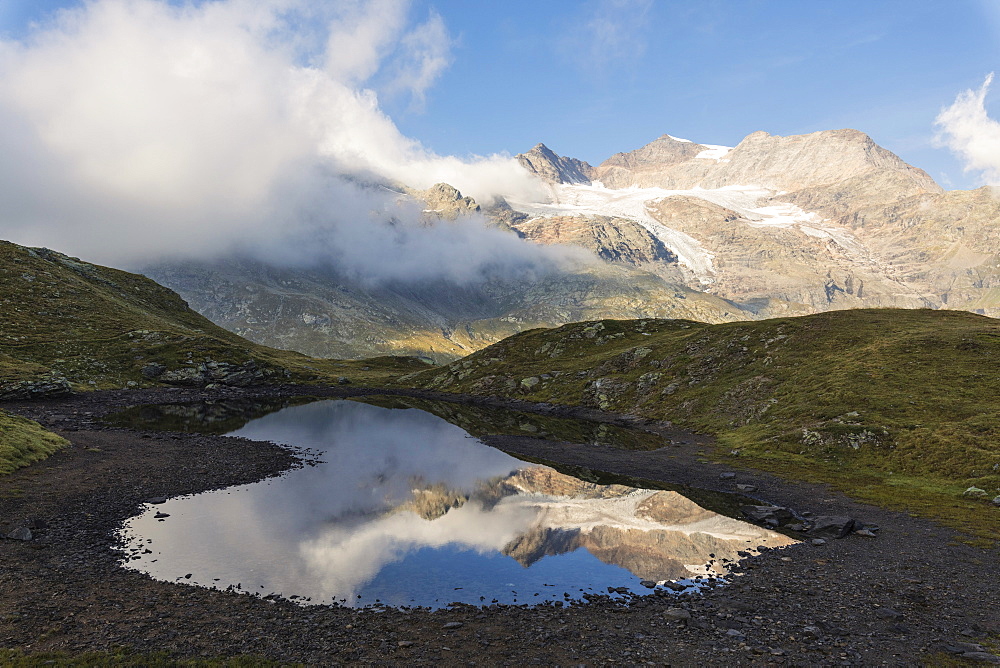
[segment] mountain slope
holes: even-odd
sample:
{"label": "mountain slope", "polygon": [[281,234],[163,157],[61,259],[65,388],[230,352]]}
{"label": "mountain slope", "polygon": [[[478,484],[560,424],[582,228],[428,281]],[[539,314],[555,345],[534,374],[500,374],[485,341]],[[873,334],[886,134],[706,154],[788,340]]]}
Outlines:
{"label": "mountain slope", "polygon": [[175,293],[142,276],[92,264],[46,249],[34,249],[0,241],[0,305],[5,317],[0,321],[0,400],[63,393],[76,389],[118,387],[164,383],[199,386],[211,383],[242,385],[291,380],[302,381],[327,379],[346,370],[331,360],[313,360],[303,355],[256,345],[218,326],[196,313]]}
{"label": "mountain slope", "polygon": [[965,312],[920,310],[856,310],[830,312],[802,317],[712,325],[680,321],[650,320],[579,323],[556,329],[527,331],[450,365],[401,379],[429,389],[511,397],[589,407],[668,420],[719,436],[720,453],[738,449],[740,461],[763,468],[831,482],[860,497],[941,517],[978,534],[1000,528],[1000,519],[987,506],[960,498],[963,490],[974,485],[991,497],[1000,493],[1000,398],[1000,322]]}
{"label": "mountain slope", "polygon": [[733,148],[701,145],[665,135],[637,150],[616,155],[592,169],[592,183],[549,183],[547,202],[509,202],[526,217],[516,227],[529,238],[543,243],[553,235],[550,222],[573,218],[575,234],[581,238],[611,225],[641,225],[678,258],[674,265],[657,264],[690,287],[730,300],[759,317],[802,314],[833,309],[874,307],[931,308],[962,308],[989,315],[999,315],[996,223],[1000,218],[1000,200],[995,189],[944,192],[924,171],[911,166],[857,130],[838,130],[786,137],[754,132]]}
{"label": "mountain slope", "polygon": [[298,350],[315,356],[353,358],[390,354],[419,355],[442,361],[452,360],[523,330],[612,315],[619,317],[683,317],[715,322],[745,318],[737,307],[721,299],[693,291],[680,283],[631,266],[598,263],[572,271],[557,271],[544,276],[523,278],[500,276],[486,282],[463,286],[445,281],[368,284],[330,270],[279,268],[244,259],[205,263],[185,262],[146,268],[143,273],[181,293],[201,313],[242,336],[266,345]]}

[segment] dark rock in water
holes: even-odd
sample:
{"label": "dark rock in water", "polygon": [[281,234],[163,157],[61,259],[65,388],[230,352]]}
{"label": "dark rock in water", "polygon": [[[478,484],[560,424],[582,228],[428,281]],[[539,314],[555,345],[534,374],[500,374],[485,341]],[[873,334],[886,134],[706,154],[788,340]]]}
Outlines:
{"label": "dark rock in water", "polygon": [[641,586],[652,589],[656,587],[656,583],[655,581],[645,580],[641,580],[640,583]]}
{"label": "dark rock in water", "polygon": [[795,518],[788,508],[777,506],[742,506],[741,511],[745,517],[754,522],[769,524],[776,526],[782,526]]}
{"label": "dark rock in water", "polygon": [[812,528],[808,532],[810,536],[833,538],[842,538],[851,533],[855,525],[855,520],[846,516],[819,516],[814,519]]}
{"label": "dark rock in water", "polygon": [[8,539],[24,541],[29,541],[33,539],[33,535],[30,529],[26,527],[20,527],[7,534]]}
{"label": "dark rock in water", "polygon": [[166,497],[152,497],[145,500],[145,503],[156,505],[165,503],[167,501]]}
{"label": "dark rock in water", "polygon": [[154,516],[155,519],[161,519],[165,518],[170,517],[170,515],[166,513],[161,512],[157,512]]}
{"label": "dark rock in water", "polygon": [[147,363],[141,370],[141,374],[144,378],[152,380],[161,376],[167,369],[165,365],[157,363]]}

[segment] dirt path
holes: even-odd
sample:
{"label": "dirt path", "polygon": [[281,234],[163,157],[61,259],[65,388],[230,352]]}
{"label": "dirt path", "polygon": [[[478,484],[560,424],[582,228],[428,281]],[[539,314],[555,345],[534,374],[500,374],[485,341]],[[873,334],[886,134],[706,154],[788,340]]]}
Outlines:
{"label": "dirt path", "polygon": [[[0,646],[32,652],[109,650],[124,646],[140,652],[165,650],[179,657],[250,655],[316,664],[350,663],[435,664],[668,664],[914,665],[961,643],[983,643],[1000,633],[1000,559],[996,550],[982,551],[955,540],[954,533],[925,521],[853,502],[820,486],[785,482],[766,474],[738,472],[735,481],[720,481],[721,469],[700,460],[697,442],[644,453],[507,436],[484,440],[513,454],[666,482],[729,491],[738,483],[756,485],[760,498],[819,514],[846,514],[883,527],[877,539],[853,536],[817,547],[808,544],[751,560],[734,583],[698,597],[647,596],[626,605],[603,601],[568,608],[466,607],[437,611],[362,611],[266,601],[243,595],[159,582],[119,567],[113,531],[149,497],[184,494],[253,481],[297,465],[294,455],[274,445],[234,438],[104,429],[95,418],[125,405],[199,399],[201,392],[176,390],[97,393],[60,401],[2,406],[37,420],[72,440],[73,446],[40,463],[0,479],[0,532],[34,525],[32,541],[0,540]],[[226,392],[228,396],[295,394],[294,388]],[[331,397],[346,393],[338,387],[323,391]]]}

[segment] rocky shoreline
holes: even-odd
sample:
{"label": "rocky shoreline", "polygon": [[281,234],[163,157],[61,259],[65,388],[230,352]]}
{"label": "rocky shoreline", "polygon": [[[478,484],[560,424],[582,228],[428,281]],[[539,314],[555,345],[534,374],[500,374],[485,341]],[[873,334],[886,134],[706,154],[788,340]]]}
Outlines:
{"label": "rocky shoreline", "polygon": [[[955,532],[903,514],[857,503],[822,486],[784,481],[759,472],[726,470],[705,460],[706,438],[672,439],[677,444],[647,453],[502,435],[482,439],[491,445],[523,457],[696,488],[744,492],[760,500],[820,516],[846,516],[883,528],[876,537],[854,534],[817,545],[809,543],[750,559],[732,583],[698,596],[650,595],[622,603],[599,597],[582,606],[455,607],[439,611],[363,610],[297,604],[162,582],[119,567],[115,530],[149,498],[192,493],[255,481],[303,464],[298,454],[272,444],[227,437],[104,427],[99,416],[136,404],[192,401],[204,398],[268,398],[297,395],[344,396],[388,392],[352,387],[322,388],[174,389],[100,392],[58,399],[3,404],[4,409],[36,420],[72,441],[72,446],[41,462],[0,479],[0,534],[28,528],[32,540],[0,539],[0,646],[29,653],[109,651],[124,647],[139,653],[165,651],[177,658],[253,655],[282,662],[424,664],[665,664],[909,665],[949,657],[1000,663],[990,652],[1000,633],[1000,587],[991,576],[1000,570],[998,551],[967,546]],[[512,407],[567,417],[585,417],[672,434],[671,427],[621,416],[524,403]],[[442,398],[430,392],[390,391],[394,394]],[[444,395],[450,399],[483,405],[482,399]]]}

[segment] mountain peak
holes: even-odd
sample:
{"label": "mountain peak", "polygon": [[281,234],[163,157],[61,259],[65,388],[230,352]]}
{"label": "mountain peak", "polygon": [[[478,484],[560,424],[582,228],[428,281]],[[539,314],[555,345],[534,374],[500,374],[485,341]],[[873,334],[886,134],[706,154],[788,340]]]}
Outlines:
{"label": "mountain peak", "polygon": [[593,167],[584,161],[558,155],[542,143],[538,143],[529,151],[516,156],[519,163],[528,171],[551,183],[567,183],[588,184],[592,182]]}

